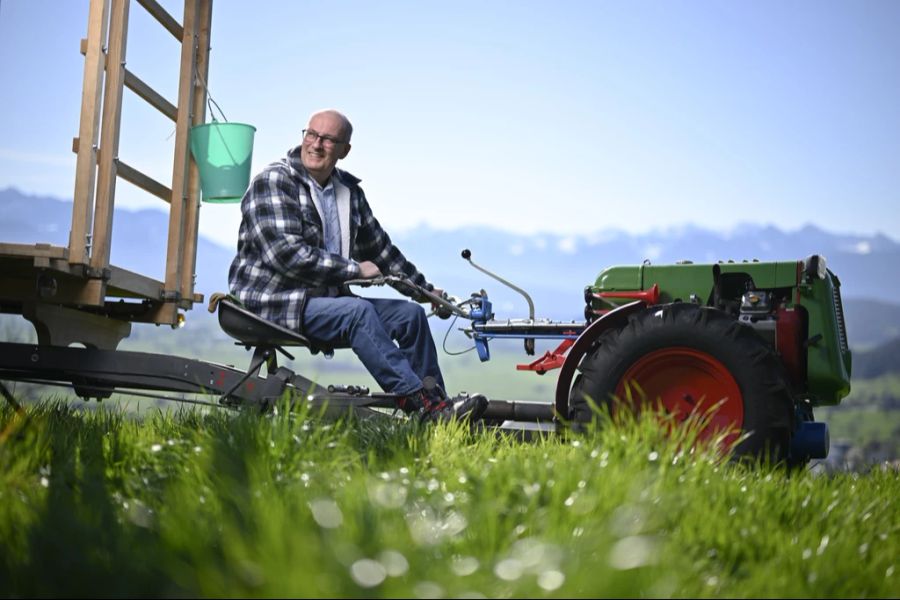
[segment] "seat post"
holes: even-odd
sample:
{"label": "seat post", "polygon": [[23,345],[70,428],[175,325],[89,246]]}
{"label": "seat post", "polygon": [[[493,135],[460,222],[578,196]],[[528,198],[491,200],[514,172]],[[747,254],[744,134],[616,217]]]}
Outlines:
{"label": "seat post", "polygon": [[261,368],[263,362],[265,363],[268,375],[272,373],[278,368],[277,361],[277,355],[275,351],[276,348],[266,345],[260,345],[255,348],[251,361],[250,370],[258,372]]}
{"label": "seat post", "polygon": [[249,378],[257,375],[262,367],[263,363],[267,363],[267,369],[270,374],[277,369],[277,360],[274,351],[268,347],[260,346],[255,348],[250,366],[245,374],[233,385],[220,396],[219,403],[221,404]]}

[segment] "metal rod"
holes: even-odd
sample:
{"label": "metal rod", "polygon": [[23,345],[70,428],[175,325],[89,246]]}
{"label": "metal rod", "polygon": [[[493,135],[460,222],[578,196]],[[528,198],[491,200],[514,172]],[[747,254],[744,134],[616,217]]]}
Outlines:
{"label": "metal rod", "polygon": [[518,421],[543,421],[550,422],[554,420],[555,416],[555,408],[553,404],[549,403],[540,403],[517,401],[498,400],[494,399],[489,401],[488,406],[483,416],[484,419],[500,419]]}
{"label": "metal rod", "polygon": [[471,260],[471,251],[468,249],[464,249],[461,254],[462,258],[468,261],[473,267],[521,294],[527,301],[529,308],[529,317],[533,322],[534,318],[535,312],[534,304],[529,294],[521,288],[480,266],[475,263]]}
{"label": "metal rod", "polygon": [[221,402],[227,399],[229,395],[239,388],[246,380],[258,373],[262,365],[272,356],[272,352],[267,349],[261,352],[258,357],[251,364],[247,372],[235,383],[220,396],[219,401]]}
{"label": "metal rod", "polygon": [[[145,393],[132,390],[122,391],[121,387],[116,388],[91,385],[92,389],[104,392],[109,392],[124,395],[128,395],[173,402],[186,403],[207,406],[218,408],[236,410],[235,407],[204,401]],[[34,384],[60,387],[73,388],[73,384],[69,383],[44,380],[28,379],[18,379],[17,381]],[[0,382],[0,387],[2,387],[2,382]]]}

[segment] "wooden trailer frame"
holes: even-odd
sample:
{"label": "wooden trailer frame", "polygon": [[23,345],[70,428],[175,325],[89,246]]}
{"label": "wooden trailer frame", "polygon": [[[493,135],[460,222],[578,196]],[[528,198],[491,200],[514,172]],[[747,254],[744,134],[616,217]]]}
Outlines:
{"label": "wooden trailer frame", "polygon": [[[125,67],[130,0],[90,0],[87,37],[81,41],[81,52],[85,55],[79,134],[73,141],[73,150],[77,155],[71,228],[68,246],[0,243],[0,270],[4,279],[0,291],[0,311],[21,314],[35,325],[40,345],[66,346],[72,343],[111,350],[130,333],[133,321],[177,326],[184,318],[180,310],[187,310],[204,298],[194,292],[200,189],[198,169],[189,151],[190,128],[205,121],[209,60],[212,0],[185,0],[182,25],[154,0],[134,0],[181,43],[177,105],[167,100]],[[169,203],[168,238],[164,282],[109,264],[117,177],[123,179]],[[164,185],[124,162],[118,155],[123,93],[125,86],[175,123],[175,145],[170,186]]]}

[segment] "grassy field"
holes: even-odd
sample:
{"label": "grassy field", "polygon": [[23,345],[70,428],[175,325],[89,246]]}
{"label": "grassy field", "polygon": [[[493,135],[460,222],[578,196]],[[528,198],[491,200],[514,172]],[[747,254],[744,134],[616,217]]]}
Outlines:
{"label": "grassy field", "polygon": [[378,597],[897,597],[900,593],[897,505],[899,472],[878,469],[863,475],[815,476],[811,473],[730,464],[701,449],[690,450],[690,432],[667,438],[652,420],[602,428],[579,437],[554,437],[528,443],[452,425],[424,426],[409,421],[325,422],[304,414],[261,417],[222,411],[159,413],[141,419],[110,409],[82,410],[62,402],[30,406],[23,417],[6,407],[0,411],[0,591],[4,596],[311,596]]}
{"label": "grassy field", "polygon": [[894,460],[900,459],[900,374],[887,374],[876,378],[853,380],[850,394],[839,406],[816,409],[816,418],[828,423],[833,441],[846,440],[869,455]]}

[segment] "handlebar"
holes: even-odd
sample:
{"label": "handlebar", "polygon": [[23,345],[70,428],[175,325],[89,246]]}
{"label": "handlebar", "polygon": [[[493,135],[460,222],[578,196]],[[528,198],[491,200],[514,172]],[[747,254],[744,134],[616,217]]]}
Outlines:
{"label": "handlebar", "polygon": [[470,319],[470,313],[458,299],[449,297],[446,293],[440,296],[406,278],[394,275],[382,275],[367,279],[356,279],[347,281],[346,285],[355,285],[361,287],[365,287],[387,285],[406,295],[409,295],[416,299],[426,299],[437,307],[436,314],[441,318],[445,319],[452,315]]}

